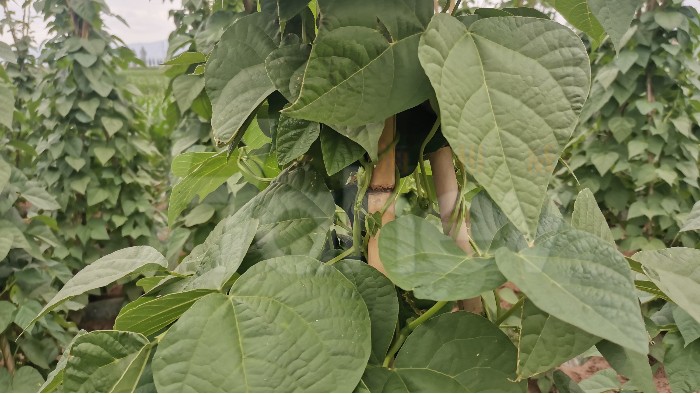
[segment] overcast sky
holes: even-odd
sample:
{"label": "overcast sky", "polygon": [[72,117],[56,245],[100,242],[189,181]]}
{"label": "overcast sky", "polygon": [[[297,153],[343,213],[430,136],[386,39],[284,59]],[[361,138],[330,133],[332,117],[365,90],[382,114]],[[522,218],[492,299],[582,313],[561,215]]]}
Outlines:
{"label": "overcast sky", "polygon": [[[120,15],[128,22],[129,26],[125,26],[114,18],[107,19],[106,24],[110,31],[124,40],[127,44],[144,43],[166,40],[173,26],[168,14],[169,10],[175,6],[179,6],[181,0],[106,0],[113,13]],[[37,43],[44,41],[47,37],[45,25],[41,19],[35,19],[33,29]],[[686,0],[685,3],[700,8],[700,0]],[[13,8],[17,9],[23,0],[9,0]],[[488,2],[488,0],[470,1],[470,3]],[[7,40],[3,35],[2,39]]]}
{"label": "overcast sky", "polygon": [[[168,0],[113,0],[106,0],[112,12],[122,17],[128,22],[128,26],[113,18],[108,18],[105,22],[108,29],[129,44],[150,42],[166,40],[174,26],[169,16],[169,10],[180,4],[180,0],[176,0],[174,5]],[[47,37],[45,23],[38,17],[33,23],[33,29],[37,43],[44,41]],[[22,0],[10,0],[13,9],[19,9]],[[1,16],[4,11],[0,11]]]}

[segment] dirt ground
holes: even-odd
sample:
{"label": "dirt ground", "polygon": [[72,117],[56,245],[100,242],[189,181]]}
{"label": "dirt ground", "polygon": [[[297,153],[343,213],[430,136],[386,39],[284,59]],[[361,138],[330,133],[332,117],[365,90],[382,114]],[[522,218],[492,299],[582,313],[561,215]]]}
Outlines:
{"label": "dirt ground", "polygon": [[[575,366],[565,365],[559,368],[561,370],[575,381],[578,382],[591,376],[597,372],[611,367],[603,357],[591,357],[583,364],[579,366]],[[671,393],[668,380],[662,367],[659,367],[654,376],[654,382],[659,393]],[[623,377],[619,377],[620,381],[624,383],[626,381]]]}

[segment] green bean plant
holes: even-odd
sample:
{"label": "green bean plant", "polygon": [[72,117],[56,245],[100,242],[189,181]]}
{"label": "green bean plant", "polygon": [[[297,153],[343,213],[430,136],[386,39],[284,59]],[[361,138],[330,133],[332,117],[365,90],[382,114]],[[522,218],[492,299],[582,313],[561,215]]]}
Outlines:
{"label": "green bean plant", "polygon": [[[693,332],[645,323],[638,291],[668,300],[692,324],[699,324],[697,249],[677,248],[640,252],[628,259],[616,249],[613,236],[590,190],[579,192],[572,212],[564,216],[547,197],[549,182],[588,97],[591,80],[589,58],[582,40],[571,30],[530,8],[472,9],[422,0],[355,1],[339,0],[266,0],[247,3],[210,53],[204,53],[204,89],[211,104],[213,141],[225,148],[219,152],[189,153],[173,160],[173,172],[184,174],[170,197],[169,216],[172,222],[194,198],[203,199],[238,172],[250,176],[256,163],[249,136],[261,132],[271,140],[273,164],[282,170],[274,176],[257,176],[263,189],[236,213],[224,219],[173,269],[164,256],[148,246],[132,247],[108,254],[79,272],[39,314],[37,318],[86,291],[139,274],[144,296],[122,308],[113,329],[80,335],[73,341],[44,385],[42,391],[285,392],[522,392],[530,379],[550,374],[558,392],[584,389],[555,367],[595,347],[625,380],[624,391],[655,391],[651,369],[663,364],[673,391],[698,391],[700,343]],[[640,4],[635,1],[606,2],[576,1],[579,12],[570,13],[570,2],[552,4],[572,23],[603,43],[608,39],[594,34],[600,26],[617,49]],[[396,208],[395,201],[409,187],[421,194],[419,216]],[[517,296],[512,302],[500,302],[500,288],[507,284]],[[660,341],[650,359],[651,337]]]}
{"label": "green bean plant", "polygon": [[681,232],[688,212],[700,198],[698,141],[700,116],[697,90],[700,85],[700,63],[696,57],[699,48],[700,20],[696,9],[678,2],[662,2],[650,1],[634,23],[618,53],[609,45],[605,45],[593,54],[593,66],[596,75],[590,100],[579,128],[579,137],[572,143],[566,160],[576,179],[568,177],[568,188],[560,193],[563,203],[570,205],[577,186],[590,188],[596,196],[622,250],[658,249],[668,245],[699,246],[696,232]]}
{"label": "green bean plant", "polygon": [[[4,392],[36,392],[44,381],[43,375],[55,367],[57,357],[70,342],[77,331],[74,324],[67,322],[65,313],[51,313],[30,326],[29,322],[73,275],[66,266],[51,258],[52,250],[61,244],[56,235],[57,226],[53,215],[58,206],[56,200],[47,192],[45,182],[32,174],[26,166],[28,155],[18,136],[22,121],[14,121],[15,101],[21,102],[22,92],[18,92],[12,76],[0,67],[0,146],[0,347],[3,368],[0,368],[0,389]],[[15,48],[5,43],[0,43],[0,60],[8,62],[9,68],[14,71],[18,70]],[[82,305],[77,302],[67,305],[67,309],[77,309]]]}
{"label": "green bean plant", "polygon": [[155,207],[155,186],[163,180],[157,180],[154,162],[163,158],[153,145],[143,123],[143,113],[134,103],[135,88],[125,82],[126,76],[118,72],[139,61],[119,40],[104,29],[102,17],[109,14],[109,7],[101,0],[46,0],[35,2],[34,6],[43,15],[53,35],[44,45],[40,62],[50,65],[40,83],[34,98],[39,104],[38,113],[41,123],[35,132],[40,138],[36,146],[38,174],[48,183],[50,191],[56,195],[60,207],[57,218],[65,246],[55,249],[54,256],[76,270],[105,254],[132,245],[147,243],[153,239],[158,216]]}

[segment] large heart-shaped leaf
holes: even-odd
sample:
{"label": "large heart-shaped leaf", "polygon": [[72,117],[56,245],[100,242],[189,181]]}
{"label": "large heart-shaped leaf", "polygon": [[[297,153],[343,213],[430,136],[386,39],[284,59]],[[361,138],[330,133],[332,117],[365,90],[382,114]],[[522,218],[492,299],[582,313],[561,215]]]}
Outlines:
{"label": "large heart-shaped leaf", "polygon": [[399,306],[395,287],[384,275],[374,268],[363,262],[352,260],[343,260],[334,266],[354,284],[362,297],[368,309],[371,322],[371,330],[372,350],[370,356],[370,363],[381,365],[393,338],[398,320]]}
{"label": "large heart-shaped leaf", "polygon": [[536,247],[524,250],[517,254],[505,249],[497,250],[496,257],[498,266],[505,277],[519,287],[537,307],[563,321],[595,335],[640,353],[648,353],[648,339],[629,266],[625,259],[614,246],[591,234],[572,229],[542,237]]}
{"label": "large heart-shaped leaf", "polygon": [[77,338],[70,349],[70,354],[64,371],[63,386],[66,392],[133,392],[139,381],[152,350],[152,346],[143,335],[129,332],[113,331],[94,331]]}
{"label": "large heart-shaped leaf", "polygon": [[644,271],[659,288],[664,293],[680,307],[700,323],[700,305],[698,301],[700,297],[700,272],[698,268],[700,260],[700,250],[687,248],[671,248],[667,249],[637,252],[632,259],[642,264]]}
{"label": "large heart-shaped leaf", "polygon": [[335,203],[321,176],[307,166],[284,172],[262,192],[245,205],[235,216],[240,222],[252,217],[260,220],[257,233],[245,261],[247,266],[269,258],[287,255],[307,255],[318,258],[322,250],[335,213]]}
{"label": "large heart-shaped leaf", "polygon": [[458,247],[453,239],[441,233],[434,225],[423,219],[412,215],[406,215],[384,226],[380,234],[379,243],[379,253],[387,275],[395,284],[405,290],[413,291],[417,298],[441,301],[461,300],[477,296],[486,291],[493,290],[506,281],[492,258],[473,258],[468,256]]}
{"label": "large heart-shaped leaf", "polygon": [[577,356],[589,349],[598,342],[599,338],[558,319],[537,308],[531,301],[527,300],[523,307],[520,340],[518,344],[518,375],[522,378],[530,377],[548,371]]}
{"label": "large heart-shaped leaf", "polygon": [[229,143],[240,131],[246,121],[255,110],[275,89],[265,70],[265,60],[272,51],[277,48],[275,36],[276,32],[271,19],[265,13],[255,13],[236,20],[226,31],[210,56],[205,71],[206,90],[213,107],[212,125],[214,138],[221,143]]}
{"label": "large heart-shaped leaf", "polygon": [[525,390],[524,384],[514,382],[517,360],[516,348],[505,334],[497,327],[483,317],[463,312],[443,314],[429,320],[414,331],[405,342],[396,359],[393,370],[373,371],[369,369],[363,380],[371,391],[375,392],[383,386],[384,392],[402,391],[407,392],[521,392]]}
{"label": "large heart-shaped leaf", "polygon": [[149,270],[155,270],[167,268],[167,260],[154,248],[147,246],[140,246],[120,250],[105,256],[85,267],[66,283],[64,287],[49,301],[32,323],[65,301],[71,298],[95,289],[106,286],[127,276]]}
{"label": "large heart-shaped leaf", "polygon": [[[248,392],[253,391],[280,392],[351,392],[359,381],[370,354],[370,322],[366,306],[354,285],[335,269],[310,258],[298,256],[288,256],[259,263],[240,277],[231,289],[230,295],[214,294],[204,297],[192,306],[169,330],[160,343],[152,364],[156,386],[159,391],[176,392]],[[216,362],[212,358],[212,349],[216,349]]]}
{"label": "large heart-shaped leaf", "polygon": [[520,231],[533,237],[546,195],[547,187],[556,163],[574,128],[589,91],[590,69],[587,53],[579,38],[571,30],[554,22],[537,18],[507,17],[481,19],[468,27],[452,16],[440,14],[434,17],[421,39],[419,57],[435,91],[439,102],[443,134],[461,161]]}
{"label": "large heart-shaped leaf", "polygon": [[[417,50],[419,39],[432,13],[432,2],[424,0],[395,0],[380,2],[367,0],[355,1],[350,3],[336,0],[319,1],[321,17],[321,28],[308,61],[299,97],[285,112],[290,116],[317,122],[345,126],[361,126],[366,124],[380,122],[395,114],[418,105],[430,96],[430,88],[428,82],[417,58]],[[388,39],[378,26],[378,20],[389,35]]]}

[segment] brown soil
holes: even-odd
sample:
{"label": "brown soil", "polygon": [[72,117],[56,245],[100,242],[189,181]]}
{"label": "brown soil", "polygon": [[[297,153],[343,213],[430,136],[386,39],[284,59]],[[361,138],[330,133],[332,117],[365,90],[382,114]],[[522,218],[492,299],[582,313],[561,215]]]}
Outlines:
{"label": "brown soil", "polygon": [[[610,368],[609,363],[604,358],[595,356],[597,357],[590,357],[586,362],[579,366],[563,365],[559,369],[565,373],[575,381],[579,382],[587,378],[604,369]],[[662,366],[659,366],[654,375],[654,382],[659,393],[671,393],[669,383]],[[623,383],[627,380],[619,375],[619,380]]]}

